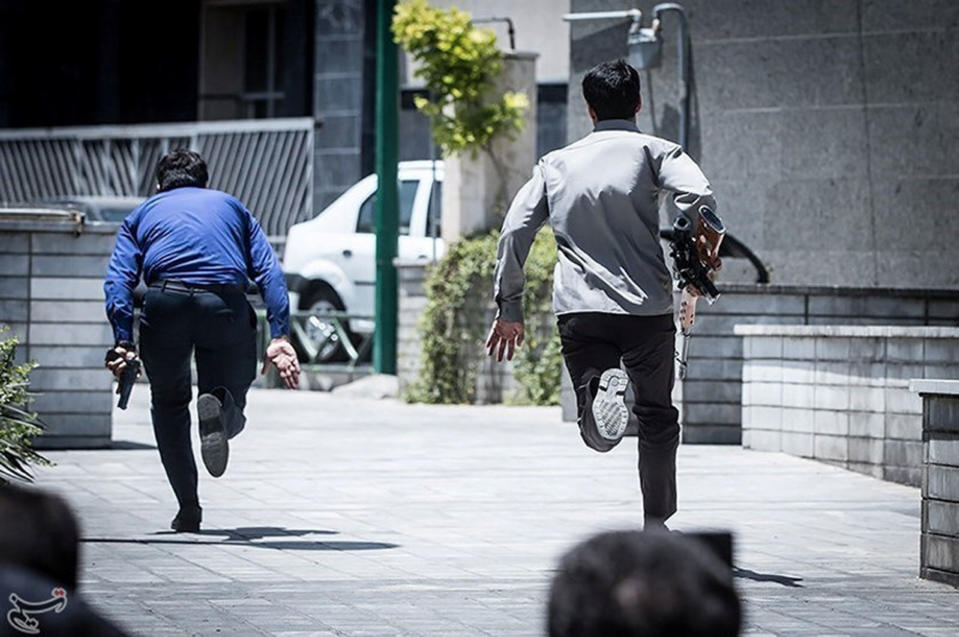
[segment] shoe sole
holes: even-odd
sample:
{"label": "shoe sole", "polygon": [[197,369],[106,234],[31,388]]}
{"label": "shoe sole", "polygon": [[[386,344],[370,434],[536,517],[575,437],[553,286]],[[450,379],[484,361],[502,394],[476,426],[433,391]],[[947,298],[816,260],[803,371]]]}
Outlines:
{"label": "shoe sole", "polygon": [[219,400],[211,394],[201,394],[198,399],[197,408],[199,420],[201,447],[201,457],[206,468],[213,477],[221,477],[225,471],[228,463],[229,451],[228,438],[221,418],[222,406]]}
{"label": "shoe sole", "polygon": [[628,384],[628,377],[622,370],[613,368],[605,371],[600,378],[597,392],[592,405],[592,411],[600,436],[609,442],[619,442],[622,438],[628,425],[629,413],[625,403],[625,394]]}

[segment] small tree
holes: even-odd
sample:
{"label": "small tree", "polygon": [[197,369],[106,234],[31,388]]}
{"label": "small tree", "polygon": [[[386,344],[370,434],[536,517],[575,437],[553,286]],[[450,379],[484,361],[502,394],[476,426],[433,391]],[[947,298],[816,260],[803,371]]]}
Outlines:
{"label": "small tree", "polygon": [[503,69],[503,54],[497,47],[495,33],[490,29],[478,28],[473,25],[469,14],[454,8],[443,10],[430,7],[425,0],[411,0],[396,6],[392,27],[395,40],[420,64],[414,74],[425,82],[428,96],[415,98],[416,108],[429,118],[433,137],[446,156],[467,150],[474,159],[480,150],[489,157],[501,184],[495,200],[500,213],[505,209],[506,168],[493,151],[493,142],[500,135],[513,136],[524,128],[523,116],[530,104],[524,92],[495,92],[495,82]]}
{"label": "small tree", "polygon": [[[27,390],[29,383],[29,372],[37,365],[33,362],[20,364],[15,363],[16,346],[20,343],[14,336],[0,340],[0,484],[12,479],[32,481],[29,465],[50,465],[48,461],[31,447],[31,442],[42,430],[36,414],[27,410],[31,399]],[[9,330],[5,327],[0,327],[0,335]]]}

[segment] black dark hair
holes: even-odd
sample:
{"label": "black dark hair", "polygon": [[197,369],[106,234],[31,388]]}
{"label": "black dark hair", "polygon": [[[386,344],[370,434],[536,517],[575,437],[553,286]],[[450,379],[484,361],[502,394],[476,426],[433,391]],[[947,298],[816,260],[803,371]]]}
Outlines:
{"label": "black dark hair", "polygon": [[78,555],[79,529],[77,521],[66,502],[61,497],[39,490],[22,488],[9,483],[0,487],[0,564],[11,564],[34,572],[47,578],[57,585],[72,590],[76,588],[78,575]]}
{"label": "black dark hair", "polygon": [[733,585],[731,569],[704,544],[697,540],[664,531],[620,531],[600,534],[575,547],[562,558],[551,587],[548,610],[548,634],[552,637],[733,637],[739,634],[741,619],[741,603]]}
{"label": "black dark hair", "polygon": [[185,149],[176,149],[163,156],[158,164],[157,175],[158,192],[163,192],[177,188],[190,186],[204,188],[207,184],[209,177],[206,163],[198,153]]}
{"label": "black dark hair", "polygon": [[601,63],[590,69],[585,75],[582,82],[583,96],[596,115],[598,120],[619,119],[634,119],[637,106],[640,102],[640,79],[637,71],[623,59]]}

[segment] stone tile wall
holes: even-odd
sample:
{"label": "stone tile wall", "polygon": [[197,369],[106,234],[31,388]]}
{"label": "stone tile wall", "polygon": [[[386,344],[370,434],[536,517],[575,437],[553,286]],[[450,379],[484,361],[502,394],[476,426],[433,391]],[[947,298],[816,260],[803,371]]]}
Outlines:
{"label": "stone tile wall", "polygon": [[743,337],[742,405],[743,447],[761,450],[778,451],[823,461],[882,479],[917,486],[921,482],[923,450],[921,400],[909,388],[910,378],[959,378],[959,328],[918,327],[752,326],[738,326],[735,332]]}

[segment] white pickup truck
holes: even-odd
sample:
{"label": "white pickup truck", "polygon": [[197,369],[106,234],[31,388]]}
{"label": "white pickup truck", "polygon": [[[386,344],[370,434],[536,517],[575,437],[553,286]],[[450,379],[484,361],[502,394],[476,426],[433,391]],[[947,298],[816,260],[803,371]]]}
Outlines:
{"label": "white pickup truck", "polygon": [[[283,263],[292,309],[321,313],[339,311],[359,316],[372,317],[374,310],[375,262],[375,231],[374,216],[377,175],[370,175],[358,182],[311,220],[292,226],[287,236]],[[440,236],[439,222],[443,165],[442,161],[409,161],[399,163],[399,228],[398,257],[403,260],[430,261],[443,255],[445,246]],[[306,328],[313,340],[327,343],[316,357],[317,362],[327,362],[337,355],[337,336],[330,325],[321,321],[311,321]],[[370,318],[351,318],[348,329],[355,335],[372,334],[374,324]]]}

